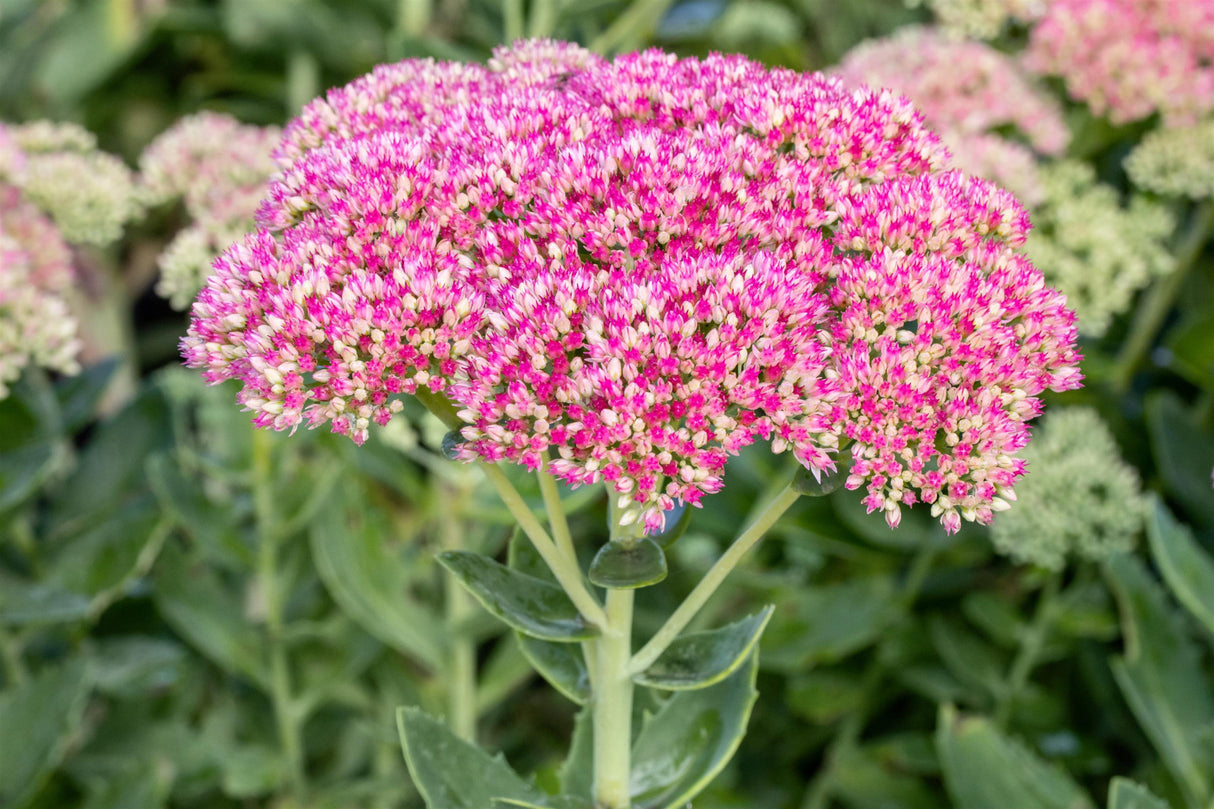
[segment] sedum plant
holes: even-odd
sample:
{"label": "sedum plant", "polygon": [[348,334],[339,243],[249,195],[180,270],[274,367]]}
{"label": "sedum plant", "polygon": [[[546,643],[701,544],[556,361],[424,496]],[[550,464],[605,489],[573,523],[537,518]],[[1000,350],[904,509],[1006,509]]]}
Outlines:
{"label": "sedum plant", "polygon": [[[715,630],[687,634],[686,627],[743,556],[800,496],[841,484],[865,491],[864,506],[897,528],[904,509],[923,504],[949,532],[1008,508],[1042,392],[1079,387],[1074,316],[1021,252],[1029,219],[1012,195],[985,181],[942,169],[945,151],[908,102],[886,91],[848,89],[833,78],[765,68],[736,55],[681,60],[657,50],[605,59],[563,42],[530,41],[497,51],[487,66],[412,60],[385,67],[310,104],[285,130],[257,230],[223,253],[195,303],[183,355],[211,381],[240,380],[239,399],[258,426],[283,430],[325,425],[361,444],[414,397],[446,423],[448,456],[479,467],[520,526],[506,565],[470,550],[446,551],[439,560],[487,609],[515,630],[532,665],[583,709],[555,796],[541,790],[420,711],[404,709],[398,718],[410,770],[429,806],[671,807],[684,805],[720,771],[740,742],[754,699],[755,649],[769,610]],[[633,643],[635,591],[666,579],[666,545],[694,508],[724,487],[727,458],[757,441],[793,455],[802,469],[765,506],[648,640]],[[604,487],[609,503],[608,540],[571,534],[558,484]],[[535,515],[506,468],[516,465],[536,475],[545,515]]]}

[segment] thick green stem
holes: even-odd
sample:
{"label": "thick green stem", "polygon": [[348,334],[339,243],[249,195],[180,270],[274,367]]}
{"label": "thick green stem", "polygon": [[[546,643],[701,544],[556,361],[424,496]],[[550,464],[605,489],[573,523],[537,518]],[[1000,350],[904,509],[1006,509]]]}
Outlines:
{"label": "thick green stem", "polygon": [[1010,718],[1016,697],[1022,692],[1030,674],[1037,663],[1042,649],[1048,637],[1059,590],[1061,577],[1059,573],[1050,573],[1039,597],[1032,622],[1022,635],[1017,655],[1013,662],[1004,687],[997,701],[994,718],[999,727],[1005,727]]}
{"label": "thick green stem", "polygon": [[528,28],[528,36],[534,38],[549,37],[556,25],[557,11],[555,0],[533,0],[531,13]]}
{"label": "thick green stem", "polygon": [[265,431],[258,429],[253,434],[253,463],[254,503],[259,545],[257,575],[263,599],[270,661],[270,694],[281,749],[286,762],[288,783],[293,794],[300,798],[307,789],[299,722],[292,694],[286,643],[283,632],[283,597],[279,575],[278,550],[281,535],[273,500],[274,496],[271,474],[271,438]]}
{"label": "thick green stem", "polygon": [[[474,610],[470,593],[449,573],[444,590],[446,629],[449,646],[448,669],[445,674],[448,703],[448,723],[458,737],[475,742],[477,717],[476,647],[468,636],[464,625],[468,617]],[[464,535],[458,516],[462,509],[463,493],[452,493],[457,504],[449,507],[445,504],[438,509],[441,544],[444,550],[459,550],[465,548]]]}
{"label": "thick green stem", "polygon": [[1134,374],[1153,344],[1185,281],[1189,271],[1204,249],[1209,231],[1214,224],[1214,204],[1207,200],[1193,211],[1189,226],[1177,245],[1175,266],[1170,274],[1156,282],[1150,289],[1138,310],[1129,334],[1123,343],[1110,378],[1114,391],[1123,393],[1128,389]]}
{"label": "thick green stem", "polygon": [[517,490],[498,466],[490,464],[480,464],[481,468],[496,490],[500,498],[524,531],[585,620],[601,628],[607,625],[606,613],[585,586],[580,568],[562,552],[549,536]]}
{"label": "thick green stem", "polygon": [[787,485],[768,505],[755,520],[733,543],[710,569],[659,630],[632,659],[629,672],[636,674],[648,668],[687,626],[745,554],[759,541],[779,518],[801,496]]}
{"label": "thick green stem", "polygon": [[522,0],[503,0],[502,6],[503,12],[504,38],[506,42],[512,42],[524,36],[524,14]]}
{"label": "thick green stem", "polygon": [[[586,621],[601,628],[606,625],[606,615],[602,607],[586,587],[575,558],[569,559],[550,537],[523,498],[499,467],[493,464],[480,462],[479,466],[494,487],[503,503],[514,517]],[[430,411],[453,430],[466,426],[451,403],[445,396],[421,388],[413,395]]]}
{"label": "thick green stem", "polygon": [[596,809],[630,809],[631,727],[633,684],[629,671],[634,595],[635,590],[607,590],[606,604],[607,624],[603,633],[595,642],[597,649],[597,669],[593,709],[594,755],[594,793]]}

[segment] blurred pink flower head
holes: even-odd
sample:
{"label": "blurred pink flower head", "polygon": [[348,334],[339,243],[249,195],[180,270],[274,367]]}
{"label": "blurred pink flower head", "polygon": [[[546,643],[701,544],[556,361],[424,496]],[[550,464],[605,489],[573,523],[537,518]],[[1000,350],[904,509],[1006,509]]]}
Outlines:
{"label": "blurred pink flower head", "polygon": [[[211,380],[241,379],[240,399],[263,427],[329,424],[360,442],[401,408],[400,396],[424,388],[450,397],[464,420],[462,458],[540,465],[574,485],[606,480],[625,504],[625,519],[658,529],[665,510],[721,489],[726,458],[756,440],[770,440],[814,471],[833,468],[840,435],[850,439],[857,464],[848,485],[869,487],[869,504],[897,524],[897,503],[934,502],[950,530],[963,517],[984,520],[1020,471],[1011,455],[1024,445],[1040,391],[1078,386],[1071,314],[1015,249],[1028,220],[1012,196],[982,181],[940,171],[944,150],[908,102],[886,91],[850,90],[833,78],[765,68],[737,55],[681,60],[656,50],[605,61],[571,45],[540,41],[498,51],[488,66],[413,61],[387,66],[310,104],[287,129],[275,156],[281,168],[258,215],[263,228],[225,252],[197,300],[183,354]],[[911,413],[900,408],[905,383],[917,389]]]}

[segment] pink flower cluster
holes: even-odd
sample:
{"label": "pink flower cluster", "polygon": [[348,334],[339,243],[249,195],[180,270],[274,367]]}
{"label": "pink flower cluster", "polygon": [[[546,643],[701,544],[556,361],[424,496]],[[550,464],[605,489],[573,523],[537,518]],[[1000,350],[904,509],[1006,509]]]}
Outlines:
{"label": "pink flower cluster", "polygon": [[1062,76],[1071,97],[1084,102],[1098,115],[1106,115],[1115,123],[1125,123],[1160,112],[1168,124],[1189,125],[1214,109],[1214,0],[1052,0],[1042,20],[1032,29],[1026,60],[1031,69],[1043,74]]}
{"label": "pink flower cluster", "polygon": [[[908,96],[920,110],[953,154],[953,164],[967,172],[999,182],[1031,202],[1041,195],[1034,154],[1059,155],[1065,148],[1070,137],[1057,104],[1029,80],[1015,60],[983,43],[955,39],[933,28],[909,26],[888,37],[864,42],[848,53],[835,71],[848,85],[890,88]],[[1028,141],[1028,146],[994,132],[1004,127],[1012,127]]]}
{"label": "pink flower cluster", "polygon": [[986,182],[939,170],[945,152],[907,101],[885,91],[851,90],[834,78],[767,69],[736,55],[681,60],[656,50],[603,60],[575,46],[539,40],[498,52],[487,66],[411,61],[385,67],[310,104],[286,130],[276,156],[281,168],[259,213],[263,228],[225,252],[197,300],[183,354],[211,380],[241,379],[240,399],[262,426],[284,429],[326,423],[359,441],[401,408],[400,396],[424,388],[452,399],[464,421],[461,457],[541,466],[575,485],[607,480],[621,498],[626,518],[654,531],[677,500],[693,504],[720,488],[727,456],[757,440],[770,440],[814,471],[832,468],[841,436],[852,441],[852,488],[868,485],[870,507],[896,526],[901,505],[930,502],[951,531],[965,518],[987,521],[1022,469],[1012,455],[1025,444],[1041,391],[1078,386],[1072,314],[1013,247],[1023,241],[1028,219],[1012,197]]}

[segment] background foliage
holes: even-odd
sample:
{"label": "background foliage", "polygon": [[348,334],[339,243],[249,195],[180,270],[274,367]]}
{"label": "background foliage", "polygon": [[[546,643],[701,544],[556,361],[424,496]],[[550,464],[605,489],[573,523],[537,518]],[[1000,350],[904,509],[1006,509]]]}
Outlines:
{"label": "background foliage", "polygon": [[[441,428],[414,411],[409,428],[375,436],[364,449],[324,434],[255,435],[226,388],[205,389],[196,374],[173,367],[184,320],[151,292],[156,256],[183,221],[181,210],[157,209],[116,247],[88,252],[86,264],[119,292],[118,330],[96,353],[115,355],[63,380],[28,372],[0,408],[0,807],[420,807],[399,750],[394,708],[406,704],[442,714],[447,623],[477,642],[479,740],[548,787],[557,783],[576,707],[534,676],[518,639],[476,606],[451,623],[443,573],[433,559],[452,529],[471,547],[505,556],[512,532],[510,516],[462,470],[442,459]],[[1214,376],[1214,262],[1200,208],[1178,198],[1159,198],[1181,224],[1168,249],[1192,261],[1190,271],[1156,281],[1103,337],[1085,342],[1087,388],[1064,401],[1096,408],[1151,497],[1135,553],[1106,562],[1074,561],[1060,573],[1016,564],[996,554],[985,528],[947,537],[926,514],[910,513],[893,533],[845,490],[799,502],[697,621],[712,626],[777,605],[761,644],[757,703],[744,744],[696,807],[1088,807],[1214,806]],[[233,0],[211,3],[159,0],[0,1],[0,119],[78,121],[129,162],[179,116],[209,108],[258,124],[282,123],[308,99],[387,60],[426,55],[482,60],[496,44],[536,30],[614,50],[655,44],[686,55],[726,49],[802,70],[830,67],[858,42],[931,17],[896,0],[706,0],[572,3],[472,0]],[[653,631],[762,500],[792,473],[787,460],[750,450],[731,463],[728,487],[697,513],[670,552],[671,582],[638,598],[640,634]],[[1130,189],[1121,161],[1154,121],[1115,127],[1071,103],[1072,153],[1117,191]],[[589,491],[568,493],[575,536],[603,538],[606,505]]]}

